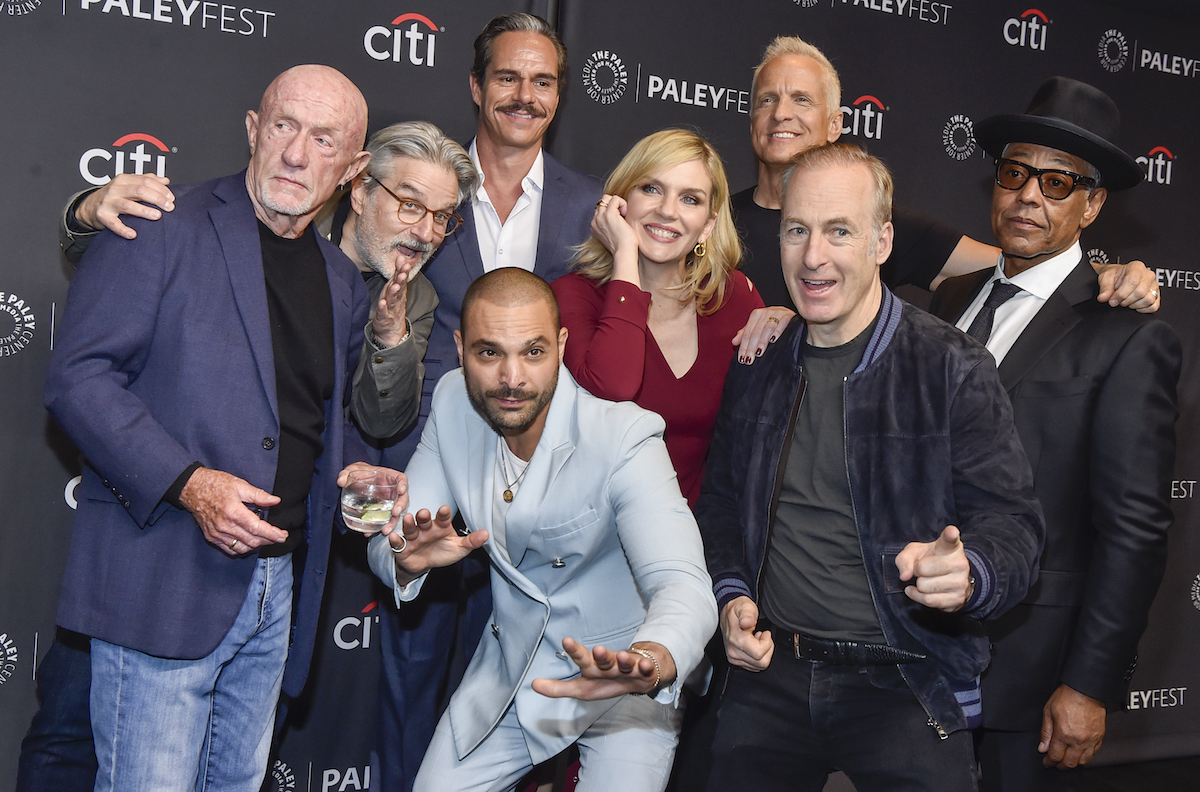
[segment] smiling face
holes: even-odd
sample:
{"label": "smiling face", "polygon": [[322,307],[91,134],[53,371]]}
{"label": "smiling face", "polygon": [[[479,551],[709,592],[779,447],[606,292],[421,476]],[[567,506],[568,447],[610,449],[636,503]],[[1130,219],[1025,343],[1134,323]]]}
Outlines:
{"label": "smiling face", "polygon": [[892,226],[887,222],[878,230],[873,229],[876,202],[874,181],[866,165],[834,165],[816,170],[798,170],[793,174],[784,197],[781,237],[781,254],[784,277],[793,300],[808,326],[810,344],[820,347],[834,347],[851,341],[872,323],[881,303],[882,291],[879,268],[891,252]]}
{"label": "smiling face", "polygon": [[479,109],[479,123],[477,135],[494,146],[524,149],[539,147],[559,104],[559,86],[557,53],[552,42],[541,34],[521,31],[503,33],[495,39],[492,57],[481,84],[473,73],[470,77],[471,96]]}
{"label": "smiling face", "polygon": [[526,458],[517,447],[519,439],[528,440],[528,452],[532,452],[544,426],[550,402],[557,386],[559,365],[562,360],[567,334],[566,328],[557,328],[550,305],[545,300],[499,305],[482,296],[471,304],[462,321],[463,332],[455,331],[455,338],[463,368],[467,392],[472,405],[496,432],[506,437],[516,453]]}
{"label": "smiling face", "polygon": [[[1010,190],[994,185],[991,222],[994,235],[1005,256],[1005,273],[1011,277],[1048,259],[1070,246],[1079,238],[1081,231],[1096,219],[1108,193],[1103,187],[1089,191],[1079,185],[1064,199],[1056,200],[1043,197],[1037,178],[1030,178],[1020,189]],[[1088,164],[1078,157],[1059,150],[1034,144],[1014,143],[1005,148],[1004,157],[1035,168],[1063,170],[1083,175],[1088,173]]]}
{"label": "smiling face", "polygon": [[756,156],[765,166],[784,167],[794,155],[810,148],[837,140],[841,133],[842,124],[841,109],[828,107],[822,64],[807,56],[788,54],[774,58],[762,67],[755,84],[751,118],[751,140]]}
{"label": "smiling face", "polygon": [[407,272],[410,281],[435,252],[446,235],[433,224],[434,213],[451,212],[457,207],[458,182],[454,170],[409,157],[394,157],[387,166],[371,166],[371,173],[396,195],[420,203],[430,210],[415,224],[405,223],[398,217],[398,200],[376,184],[373,188],[362,180],[356,180],[352,193],[352,207],[357,217],[354,229],[354,250],[359,260],[370,269],[390,279],[397,268]]}
{"label": "smiling face", "polygon": [[267,89],[258,112],[248,112],[246,122],[251,154],[246,179],[248,192],[260,220],[278,234],[285,235],[296,230],[302,231],[339,184],[350,181],[366,163],[366,153],[362,151],[366,122],[366,104],[356,87],[341,74],[326,66],[300,66],[289,70],[276,79]]}
{"label": "smiling face", "polygon": [[640,262],[680,266],[698,242],[707,239],[715,223],[711,205],[713,188],[712,181],[704,164],[698,160],[691,160],[662,171],[635,185],[625,197],[627,204],[625,220],[633,228],[638,240]]}

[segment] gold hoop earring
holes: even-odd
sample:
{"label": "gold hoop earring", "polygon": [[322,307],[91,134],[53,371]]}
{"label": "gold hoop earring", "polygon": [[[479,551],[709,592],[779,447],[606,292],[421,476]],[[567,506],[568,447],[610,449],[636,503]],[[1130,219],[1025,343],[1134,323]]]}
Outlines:
{"label": "gold hoop earring", "polygon": [[706,246],[706,242],[703,240],[699,240],[693,248],[693,254],[697,259],[702,258],[706,255],[707,251]]}

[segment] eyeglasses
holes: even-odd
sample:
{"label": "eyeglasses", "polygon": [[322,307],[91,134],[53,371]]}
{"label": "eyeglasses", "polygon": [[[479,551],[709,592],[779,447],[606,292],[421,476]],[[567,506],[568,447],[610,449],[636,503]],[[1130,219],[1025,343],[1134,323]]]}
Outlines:
{"label": "eyeglasses", "polygon": [[402,197],[391,190],[378,178],[369,175],[380,187],[398,202],[398,219],[406,224],[414,225],[422,220],[428,214],[432,212],[434,228],[444,235],[451,235],[463,223],[462,218],[454,211],[433,211],[414,199]]}
{"label": "eyeglasses", "polygon": [[1096,179],[1067,171],[1054,169],[1037,169],[1023,163],[1009,159],[996,159],[996,184],[1002,188],[1015,191],[1022,189],[1030,177],[1037,177],[1042,195],[1048,199],[1059,200],[1067,198],[1077,186],[1082,185],[1088,188],[1094,188],[1098,183]]}

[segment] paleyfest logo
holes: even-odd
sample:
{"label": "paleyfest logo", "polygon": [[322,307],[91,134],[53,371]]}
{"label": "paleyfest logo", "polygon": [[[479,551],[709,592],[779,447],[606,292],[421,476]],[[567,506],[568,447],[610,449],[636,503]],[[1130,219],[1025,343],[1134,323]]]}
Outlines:
{"label": "paleyfest logo", "polygon": [[26,15],[39,8],[42,4],[42,0],[4,0],[4,9],[7,15],[12,16],[21,16]]}
{"label": "paleyfest logo", "polygon": [[942,132],[942,139],[944,148],[948,156],[960,161],[968,159],[975,152],[976,144],[973,132],[973,124],[968,116],[957,114],[950,118],[944,126]]}
{"label": "paleyfest logo", "polygon": [[1126,64],[1129,53],[1129,48],[1125,36],[1119,31],[1115,29],[1109,29],[1102,34],[1098,46],[1098,53],[1100,64],[1106,70],[1113,73],[1120,71]]}
{"label": "paleyfest logo", "polygon": [[628,85],[628,73],[622,61],[614,52],[601,50],[593,53],[584,64],[582,78],[585,89],[590,98],[602,104],[610,104],[621,98]]}
{"label": "paleyfest logo", "polygon": [[12,356],[26,348],[33,339],[36,328],[36,318],[27,304],[17,295],[0,292],[0,358]]}
{"label": "paleyfest logo", "polygon": [[102,186],[108,183],[113,177],[127,172],[138,175],[153,173],[161,177],[166,177],[166,154],[178,152],[176,148],[169,148],[157,137],[142,133],[132,133],[120,137],[108,148],[93,148],[84,152],[79,161],[79,171],[82,179],[95,186]]}
{"label": "paleyfest logo", "polygon": [[390,27],[381,25],[372,26],[365,33],[363,42],[365,51],[371,58],[381,61],[391,60],[396,63],[407,63],[411,65],[433,67],[435,63],[436,47],[436,34],[445,31],[426,16],[416,13],[405,13],[392,20]]}

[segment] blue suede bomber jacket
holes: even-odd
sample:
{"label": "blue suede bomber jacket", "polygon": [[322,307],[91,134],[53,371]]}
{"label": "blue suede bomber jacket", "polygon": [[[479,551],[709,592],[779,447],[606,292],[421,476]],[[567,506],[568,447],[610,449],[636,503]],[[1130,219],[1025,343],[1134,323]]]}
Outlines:
{"label": "blue suede bomber jacket", "polygon": [[[845,382],[845,446],[853,507],[869,586],[888,645],[925,655],[925,660],[898,666],[941,736],[979,724],[979,676],[989,661],[989,644],[978,619],[997,616],[1018,603],[1034,580],[1045,531],[1042,512],[1034,494],[1031,470],[1014,427],[1011,405],[987,350],[951,326],[899,300],[885,288],[880,315],[861,362]],[[753,366],[733,365],[729,371],[696,512],[719,609],[738,596],[757,598],[784,470],[805,382],[802,354],[805,328],[797,319]],[[908,542],[933,542],[947,525],[958,525],[977,585],[964,609],[950,614],[915,603],[904,594],[895,564],[895,556]]]}

